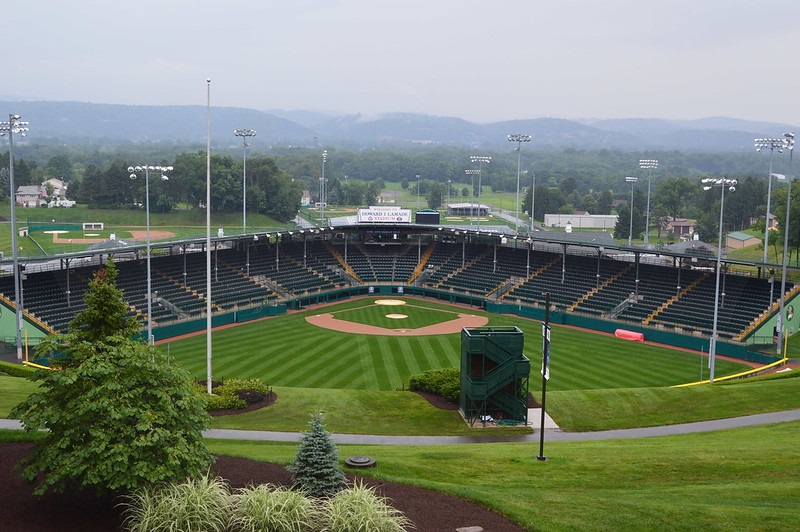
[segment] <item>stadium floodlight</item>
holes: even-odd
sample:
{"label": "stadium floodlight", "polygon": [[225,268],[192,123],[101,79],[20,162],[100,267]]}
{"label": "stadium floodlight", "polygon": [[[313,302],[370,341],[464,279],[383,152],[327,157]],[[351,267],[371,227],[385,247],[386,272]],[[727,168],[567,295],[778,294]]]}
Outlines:
{"label": "stadium floodlight", "polygon": [[154,340],[152,333],[152,301],[151,278],[151,247],[150,224],[149,193],[149,172],[154,171],[161,172],[161,179],[165,181],[169,178],[164,174],[174,169],[172,166],[164,166],[144,165],[142,166],[134,166],[128,167],[129,177],[133,180],[137,179],[139,173],[144,172],[145,178],[145,198],[146,220],[146,256],[147,278],[147,343],[153,346]]}
{"label": "stadium floodlight", "polygon": [[763,251],[763,258],[762,262],[766,265],[768,257],[768,245],[770,225],[771,188],[771,180],[773,172],[773,154],[776,149],[780,154],[785,146],[786,140],[783,138],[756,138],[754,141],[754,146],[759,153],[765,149],[770,149],[767,202],[765,218],[765,231]]}
{"label": "stadium floodlight", "polygon": [[792,181],[791,177],[792,159],[795,137],[793,132],[784,133],[785,147],[789,152],[789,174],[786,178],[789,186],[788,191],[785,218],[785,224],[783,229],[784,235],[784,239],[782,263],[781,293],[779,314],[780,318],[778,330],[778,353],[786,356],[783,347],[786,337],[785,333],[786,325],[785,306],[786,284],[788,257],[787,252],[789,243],[788,239],[789,231],[790,210],[791,200]]}
{"label": "stadium floodlight", "polygon": [[322,171],[320,179],[320,221],[321,225],[324,225],[324,215],[326,188],[325,170],[325,166],[327,158],[327,150],[323,150],[322,155]]}
{"label": "stadium floodlight", "polygon": [[655,159],[639,159],[639,168],[648,170],[647,204],[646,209],[646,224],[644,242],[645,246],[649,245],[650,212],[651,179],[652,169],[658,169],[659,161]]}
{"label": "stadium floodlight", "polygon": [[517,146],[516,150],[518,155],[517,160],[517,172],[516,195],[516,205],[515,228],[515,234],[519,234],[519,222],[520,206],[519,195],[520,191],[521,157],[521,144],[524,142],[530,142],[532,137],[528,134],[520,134],[509,134],[507,138],[509,142],[516,142]]}
{"label": "stadium floodlight", "polygon": [[480,225],[481,199],[482,188],[481,184],[482,172],[482,164],[484,163],[489,164],[492,159],[490,156],[470,156],[470,160],[473,164],[477,162],[479,166],[478,173],[478,211],[477,220],[476,224],[479,231]]}
{"label": "stadium floodlight", "polygon": [[237,137],[241,137],[243,141],[243,213],[242,234],[246,234],[246,166],[247,156],[248,138],[255,137],[256,135],[256,130],[243,128],[241,129],[235,129],[233,134]]}
{"label": "stadium floodlight", "polygon": [[629,231],[628,246],[630,247],[632,244],[632,236],[633,214],[634,188],[635,184],[639,181],[637,177],[631,177],[629,176],[625,178],[626,182],[631,183],[631,200],[629,208]]}
{"label": "stadium floodlight", "polygon": [[722,248],[723,216],[724,206],[725,188],[733,192],[738,182],[734,179],[720,178],[706,178],[701,181],[703,185],[703,189],[707,191],[711,189],[715,186],[719,186],[721,190],[721,195],[718,238],[718,244],[716,266],[716,277],[714,307],[712,333],[709,345],[709,382],[713,384],[715,373],[715,367],[716,347],[718,331],[719,297]]}
{"label": "stadium floodlight", "polygon": [[465,170],[465,174],[471,176],[471,184],[470,207],[470,227],[473,223],[474,209],[474,201],[475,193],[474,180],[474,176],[479,174],[479,170],[470,169]]}
{"label": "stadium floodlight", "polygon": [[9,193],[11,200],[11,208],[10,212],[11,220],[12,259],[13,264],[15,295],[15,312],[16,324],[15,331],[17,359],[22,360],[22,339],[23,317],[21,299],[22,292],[21,281],[21,274],[19,266],[19,249],[17,240],[16,211],[16,191],[14,181],[14,166],[13,135],[17,134],[23,137],[27,135],[29,122],[21,121],[21,116],[17,114],[9,114],[9,121],[0,122],[0,136],[8,135],[9,141]]}

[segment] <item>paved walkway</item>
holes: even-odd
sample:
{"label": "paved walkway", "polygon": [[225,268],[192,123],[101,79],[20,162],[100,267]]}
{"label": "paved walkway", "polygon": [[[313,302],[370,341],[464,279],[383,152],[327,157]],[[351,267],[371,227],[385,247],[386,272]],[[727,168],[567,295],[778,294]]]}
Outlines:
{"label": "paved walkway", "polygon": [[[715,420],[653,427],[587,432],[565,432],[558,429],[546,429],[545,441],[581,441],[644,438],[705,432],[776,423],[800,421],[800,409]],[[507,443],[511,442],[530,443],[539,442],[540,434],[493,436],[398,436],[349,434],[333,434],[334,441],[339,444],[395,445],[399,446],[412,445],[438,445],[480,443]],[[258,431],[221,429],[211,429],[203,432],[203,436],[209,438],[259,441],[298,442],[302,434],[294,432]],[[0,419],[0,429],[22,429],[18,420]]]}

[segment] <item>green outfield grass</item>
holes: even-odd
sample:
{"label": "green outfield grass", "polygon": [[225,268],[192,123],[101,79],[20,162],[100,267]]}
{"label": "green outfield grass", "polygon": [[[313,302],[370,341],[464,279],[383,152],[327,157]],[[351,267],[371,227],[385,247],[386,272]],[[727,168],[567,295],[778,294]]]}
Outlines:
{"label": "green outfield grass", "polygon": [[[324,312],[345,315],[356,309],[379,307],[370,325],[386,326],[386,307],[375,305],[373,299],[365,298],[246,324],[214,332],[213,337],[213,374],[218,378],[234,377],[247,378],[255,377],[272,386],[311,388],[340,388],[374,390],[396,390],[406,385],[410,376],[431,369],[459,366],[461,334],[410,337],[374,336],[343,333],[315,327],[305,322],[306,315]],[[677,351],[666,347],[645,345],[587,331],[555,326],[552,333],[550,390],[591,389],[669,386],[699,380],[705,360],[699,353]],[[200,380],[206,376],[206,340],[204,334],[160,345],[182,366]],[[541,358],[541,324],[535,321],[488,313],[489,325],[517,325],[526,335],[524,352],[532,359],[531,391],[539,390],[538,370]],[[406,299],[412,304],[404,306],[403,314],[411,307],[436,311],[424,314],[436,319],[451,312],[482,313],[475,309],[466,309],[420,299]],[[748,369],[744,364],[717,359],[717,377]],[[430,322],[419,320],[420,326]]]}
{"label": "green outfield grass", "polygon": [[[414,329],[426,326],[450,321],[458,318],[459,310],[434,309],[413,304],[397,305],[386,305],[366,304],[360,307],[340,310],[332,313],[336,319],[393,329]],[[391,314],[397,316],[402,315],[406,318],[390,318]]]}
{"label": "green outfield grass", "polygon": [[[377,458],[378,467],[358,472],[389,481],[420,486],[470,499],[506,515],[527,530],[698,530],[719,531],[742,530],[795,530],[800,528],[798,497],[800,449],[796,444],[800,421],[724,431],[644,439],[545,443],[546,462],[537,461],[538,444],[486,444],[418,447],[340,446],[340,456],[367,455]],[[297,451],[295,444],[211,440],[210,447],[216,453],[287,464]]]}

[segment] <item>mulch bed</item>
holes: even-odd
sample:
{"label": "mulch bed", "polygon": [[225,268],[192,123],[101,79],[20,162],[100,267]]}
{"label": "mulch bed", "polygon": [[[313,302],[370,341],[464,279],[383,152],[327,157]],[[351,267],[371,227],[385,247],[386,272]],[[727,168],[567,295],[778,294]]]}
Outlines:
{"label": "mulch bed", "polygon": [[[0,442],[0,501],[4,501],[0,527],[0,532],[68,532],[72,531],[91,532],[104,532],[120,530],[121,516],[116,500],[98,498],[92,493],[74,492],[58,495],[50,494],[40,497],[32,495],[32,487],[14,468],[28,453],[34,444],[30,442]],[[350,482],[357,480],[375,488],[378,494],[391,499],[393,506],[403,512],[416,526],[416,530],[424,532],[440,532],[453,531],[461,527],[479,526],[488,532],[519,532],[525,530],[500,515],[472,502],[442,493],[402,484],[393,483],[347,473]],[[291,474],[283,465],[218,455],[212,470],[233,488],[244,487],[251,484],[291,485]],[[277,400],[277,396],[271,392],[267,397],[240,410],[222,410],[211,412],[214,416],[237,414],[269,406]],[[457,409],[458,405],[447,402],[436,394],[419,393],[433,405],[445,409]]]}
{"label": "mulch bed", "polygon": [[[58,495],[50,494],[40,497],[32,495],[32,488],[13,467],[29,453],[33,443],[29,442],[0,442],[0,499],[3,503],[0,531],[27,532],[106,532],[119,530],[121,523],[120,511],[115,500],[97,498],[92,493],[74,492]],[[394,507],[400,510],[416,524],[416,530],[433,532],[452,531],[459,527],[479,526],[488,532],[519,532],[525,530],[501,516],[474,503],[434,491],[347,474],[350,480],[360,479],[367,485],[375,487],[380,495],[390,498]],[[219,456],[212,468],[214,473],[225,479],[234,488],[255,484],[291,485],[291,473],[282,465],[224,456]]]}

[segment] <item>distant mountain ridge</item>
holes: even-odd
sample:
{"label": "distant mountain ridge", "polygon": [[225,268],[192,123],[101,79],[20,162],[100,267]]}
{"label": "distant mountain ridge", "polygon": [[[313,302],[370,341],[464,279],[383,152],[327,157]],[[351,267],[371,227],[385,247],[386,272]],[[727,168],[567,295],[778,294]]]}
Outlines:
{"label": "distant mountain ridge", "polygon": [[[212,143],[216,146],[237,145],[232,131],[237,128],[257,129],[259,145],[328,146],[362,146],[440,145],[480,148],[496,148],[507,144],[507,133],[530,133],[534,139],[533,149],[608,149],[628,151],[657,150],[675,150],[695,152],[733,152],[753,149],[753,139],[757,137],[778,137],[787,131],[800,129],[791,125],[716,117],[687,120],[671,120],[655,118],[576,120],[549,118],[524,119],[483,124],[473,123],[459,118],[407,113],[388,113],[376,115],[349,115],[301,110],[261,110],[233,107],[211,107]],[[42,144],[53,143],[76,144],[80,143],[111,144],[159,143],[181,145],[206,144],[207,108],[203,106],[152,106],[40,101],[0,101],[0,107],[20,115],[31,124],[31,138]]]}

